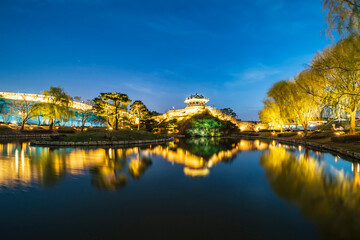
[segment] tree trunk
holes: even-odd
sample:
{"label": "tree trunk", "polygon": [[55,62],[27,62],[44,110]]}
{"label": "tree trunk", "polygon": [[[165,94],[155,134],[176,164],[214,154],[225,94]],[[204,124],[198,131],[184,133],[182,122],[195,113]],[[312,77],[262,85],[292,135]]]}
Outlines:
{"label": "tree trunk", "polygon": [[308,125],[310,124],[306,123],[304,125],[303,123],[304,133],[306,137],[308,133]]}
{"label": "tree trunk", "polygon": [[115,130],[118,130],[118,112],[117,103],[115,100],[114,104],[115,108]]}
{"label": "tree trunk", "polygon": [[140,118],[138,118],[138,130],[140,130]]}
{"label": "tree trunk", "polygon": [[350,134],[352,135],[356,134],[355,125],[355,123],[356,111],[354,111],[350,113]]}
{"label": "tree trunk", "polygon": [[25,120],[23,120],[21,126],[20,131],[24,130],[25,122]]}
{"label": "tree trunk", "polygon": [[54,123],[53,119],[50,119],[49,130],[53,130],[53,127]]}

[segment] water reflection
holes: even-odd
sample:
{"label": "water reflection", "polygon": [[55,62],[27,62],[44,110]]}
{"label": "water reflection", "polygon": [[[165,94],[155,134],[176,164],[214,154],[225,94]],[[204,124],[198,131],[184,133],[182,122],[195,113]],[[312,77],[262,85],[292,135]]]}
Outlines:
{"label": "water reflection", "polygon": [[[326,239],[352,239],[360,223],[360,217],[359,164],[355,162],[351,163],[353,176],[345,173],[343,169],[337,169],[332,166],[329,168],[326,162],[318,158],[311,157],[308,150],[303,150],[299,156],[294,154],[282,147],[271,145],[268,150],[261,156],[260,163],[264,168],[266,173],[266,177],[271,187],[278,196],[298,206],[303,214],[310,220],[315,223],[318,229]],[[315,153],[315,156],[319,155]]]}
{"label": "water reflection", "polygon": [[210,171],[210,168],[221,162],[230,162],[234,160],[239,152],[255,150],[262,150],[267,148],[268,144],[264,142],[260,142],[259,140],[251,141],[244,140],[236,141],[230,139],[208,138],[199,138],[195,139],[188,139],[185,141],[177,141],[170,143],[166,146],[158,146],[149,150],[152,154],[160,156],[173,163],[184,165],[184,174],[193,177],[200,177],[209,175]]}
{"label": "water reflection", "polygon": [[5,187],[10,188],[18,186],[29,186],[35,183],[45,186],[51,186],[56,184],[67,175],[80,175],[84,174],[86,170],[90,170],[93,185],[98,188],[113,189],[124,186],[128,181],[128,175],[134,179],[138,179],[152,163],[149,157],[143,156],[141,151],[138,147],[123,149],[79,149],[65,148],[33,147],[26,143],[6,143],[0,145],[0,187]]}
{"label": "water reflection", "polygon": [[[238,211],[236,216],[231,216],[231,223],[234,217],[244,217],[263,215],[268,219],[278,217],[265,212],[256,212],[246,213],[247,209],[253,209],[252,202],[259,203],[259,207],[270,206],[277,206],[277,200],[283,204],[283,200],[296,206],[310,223],[314,223],[324,238],[352,239],[360,223],[360,188],[359,163],[342,160],[340,157],[309,150],[301,146],[290,146],[281,144],[275,141],[266,142],[258,141],[215,139],[196,139],[178,140],[166,145],[126,148],[98,148],[94,149],[33,147],[26,143],[10,143],[0,144],[0,189],[5,188],[15,189],[37,185],[48,187],[60,185],[61,181],[69,176],[77,176],[76,180],[70,179],[72,184],[83,175],[92,187],[80,185],[81,189],[93,191],[93,187],[103,190],[116,190],[130,184],[148,183],[130,191],[119,191],[122,200],[137,204],[133,197],[150,189],[147,197],[151,196],[154,186],[166,193],[170,191],[174,195],[179,192],[166,207],[166,211],[173,205],[176,209],[182,205],[182,210],[192,212],[195,208],[188,208],[188,202],[200,199],[188,197],[198,191],[185,191],[195,186],[204,186],[201,195],[211,203],[209,209],[200,201],[197,206],[205,207],[197,214],[224,210],[230,213]],[[167,171],[177,171],[189,177],[207,177],[201,181],[184,181],[177,175],[163,174]],[[228,165],[225,171],[213,171],[218,164],[232,162],[237,164]],[[167,185],[167,181],[174,183],[181,182],[184,189],[173,191],[173,184]],[[151,209],[162,200],[160,194],[146,209]],[[160,181],[145,177],[153,173],[162,177]],[[222,204],[222,198],[227,203],[232,201],[237,203],[242,201],[244,205]],[[251,192],[245,187],[245,184],[260,190]],[[273,211],[277,214],[283,210],[282,206]],[[253,172],[252,176],[246,175],[246,171]],[[105,194],[98,194],[96,197],[109,196]],[[169,168],[172,163],[177,168]],[[273,191],[278,198],[273,199]],[[220,185],[214,185],[214,179]],[[67,188],[66,194],[72,190]],[[271,228],[277,227],[275,222]],[[265,175],[265,181],[260,181]],[[216,178],[211,178],[213,173]]]}
{"label": "water reflection", "polygon": [[137,147],[124,149],[104,148],[89,149],[75,148],[60,148],[38,147],[30,146],[28,142],[20,143],[8,143],[0,144],[0,187],[30,186],[34,183],[49,187],[57,184],[67,175],[83,175],[89,170],[91,174],[91,181],[94,186],[100,189],[116,189],[125,186],[129,181],[129,179],[140,179],[141,177],[152,164],[151,156],[159,156],[172,163],[183,165],[184,174],[191,177],[208,176],[212,167],[221,162],[232,162],[240,151],[248,151],[257,149],[262,150],[267,148],[269,144],[258,141],[247,141],[222,140],[214,138],[210,139],[202,138],[204,139],[189,139],[185,141],[177,141],[164,145],[151,146],[142,148]]}

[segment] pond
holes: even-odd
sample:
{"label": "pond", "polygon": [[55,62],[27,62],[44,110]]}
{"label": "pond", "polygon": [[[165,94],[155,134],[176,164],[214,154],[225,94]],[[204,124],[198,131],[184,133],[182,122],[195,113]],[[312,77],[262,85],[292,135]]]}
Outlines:
{"label": "pond", "polygon": [[299,146],[286,146],[275,141],[214,139],[177,139],[165,145],[125,148],[55,148],[30,146],[28,142],[0,144],[0,225],[1,239],[22,239],[26,238],[49,239],[130,239],[146,239],[150,238],[167,239],[221,239],[228,238],[255,239],[348,239],[357,238],[360,221],[360,189],[359,164],[330,154],[313,151]]}

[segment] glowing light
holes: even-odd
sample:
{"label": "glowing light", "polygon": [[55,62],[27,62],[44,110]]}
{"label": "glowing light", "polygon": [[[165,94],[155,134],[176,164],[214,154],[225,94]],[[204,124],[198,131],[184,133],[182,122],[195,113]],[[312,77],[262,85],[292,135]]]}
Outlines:
{"label": "glowing light", "polygon": [[[49,102],[51,98],[44,95],[38,94],[20,93],[4,92],[0,92],[0,94],[2,97],[3,98],[13,100],[25,101],[38,102]],[[70,103],[72,109],[87,110],[91,110],[92,108],[92,106],[84,103],[72,101]]]}
{"label": "glowing light", "polygon": [[202,169],[193,169],[186,167],[185,166],[184,171],[185,175],[193,177],[201,177],[209,175],[210,172],[209,169],[206,168]]}
{"label": "glowing light", "polygon": [[110,130],[110,131],[114,129],[111,127],[109,127],[108,130]]}

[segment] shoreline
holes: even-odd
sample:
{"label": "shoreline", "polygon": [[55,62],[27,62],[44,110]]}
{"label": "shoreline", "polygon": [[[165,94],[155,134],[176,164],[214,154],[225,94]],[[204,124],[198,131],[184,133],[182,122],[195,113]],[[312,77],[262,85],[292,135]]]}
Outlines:
{"label": "shoreline", "polygon": [[314,150],[318,150],[323,152],[327,152],[336,154],[340,156],[342,155],[359,161],[360,159],[360,153],[345,149],[320,143],[308,141],[297,139],[286,139],[275,137],[249,136],[251,135],[240,135],[235,138],[254,140],[274,140],[279,142],[280,143],[290,144],[295,145],[300,145]]}
{"label": "shoreline", "polygon": [[56,137],[62,135],[60,134],[57,133],[53,134],[12,134],[0,135],[0,140],[8,140],[6,139],[13,140],[15,139],[24,140],[40,139],[47,138],[51,138],[52,136]]}
{"label": "shoreline", "polygon": [[168,137],[170,138],[165,138],[149,140],[140,140],[118,141],[96,141],[74,142],[52,141],[31,140],[30,143],[31,146],[52,146],[65,147],[92,146],[130,146],[139,145],[156,144],[160,144],[169,142],[174,141],[174,137]]}

